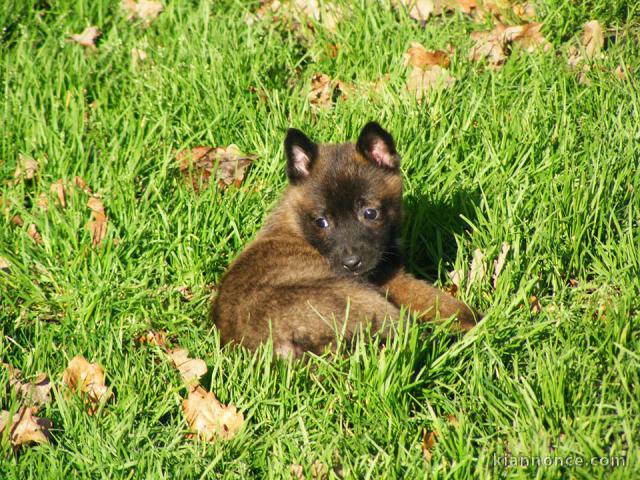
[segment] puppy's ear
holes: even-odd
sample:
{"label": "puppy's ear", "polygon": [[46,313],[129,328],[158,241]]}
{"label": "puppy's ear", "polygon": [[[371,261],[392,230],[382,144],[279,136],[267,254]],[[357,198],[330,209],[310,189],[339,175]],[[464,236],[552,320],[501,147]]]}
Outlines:
{"label": "puppy's ear", "polygon": [[307,137],[302,131],[292,128],[287,131],[284,147],[287,159],[287,175],[291,183],[295,183],[309,176],[318,153],[318,146]]}
{"label": "puppy's ear", "polygon": [[356,147],[359,152],[368,160],[378,166],[390,169],[398,169],[400,164],[400,157],[396,150],[394,141],[391,135],[378,124],[375,122],[369,122],[363,129],[357,141]]}

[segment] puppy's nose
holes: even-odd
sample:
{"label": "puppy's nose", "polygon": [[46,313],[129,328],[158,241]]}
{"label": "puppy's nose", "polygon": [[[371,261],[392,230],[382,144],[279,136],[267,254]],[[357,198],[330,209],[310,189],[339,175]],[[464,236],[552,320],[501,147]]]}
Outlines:
{"label": "puppy's nose", "polygon": [[355,255],[349,255],[351,256],[344,257],[343,260],[343,267],[348,270],[350,271],[354,271],[359,267],[361,266],[361,260],[359,256]]}

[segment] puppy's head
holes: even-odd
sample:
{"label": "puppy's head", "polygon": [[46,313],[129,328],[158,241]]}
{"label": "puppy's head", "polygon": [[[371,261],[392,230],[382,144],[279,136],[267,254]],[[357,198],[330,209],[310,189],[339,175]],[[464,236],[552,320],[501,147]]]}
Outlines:
{"label": "puppy's head", "polygon": [[287,174],[290,184],[289,197],[296,220],[307,241],[325,256],[335,271],[350,276],[365,275],[374,271],[385,259],[394,254],[401,227],[402,207],[402,182],[400,170],[400,160],[392,136],[376,123],[371,122],[364,127],[356,143],[318,145],[312,141],[301,131],[294,129],[288,131],[285,141],[285,150],[287,158]]}

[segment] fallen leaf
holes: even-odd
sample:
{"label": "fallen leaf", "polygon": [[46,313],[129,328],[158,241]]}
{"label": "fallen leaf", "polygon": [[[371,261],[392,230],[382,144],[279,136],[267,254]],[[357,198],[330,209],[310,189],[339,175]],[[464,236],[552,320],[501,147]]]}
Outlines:
{"label": "fallen leaf", "polygon": [[51,192],[55,194],[58,200],[58,202],[63,209],[66,208],[66,193],[63,181],[61,179],[52,183],[51,188]]}
{"label": "fallen leaf", "polygon": [[16,214],[12,218],[12,223],[18,226],[22,226],[24,225],[24,221],[21,216]]}
{"label": "fallen leaf", "polygon": [[10,412],[4,410],[0,412],[0,438],[4,433],[5,429],[9,427],[9,439],[15,450],[22,446],[34,443],[49,443],[49,435],[48,430],[54,426],[50,420],[43,418],[35,417],[31,408],[22,406],[10,421]]}
{"label": "fallen leaf", "polygon": [[326,480],[328,476],[328,469],[326,465],[318,460],[316,460],[311,467],[311,475],[313,480]]}
{"label": "fallen leaf", "polygon": [[190,150],[183,150],[177,153],[176,157],[179,168],[187,183],[191,185],[196,192],[208,185],[212,174],[214,174],[220,188],[223,189],[232,184],[238,187],[244,179],[245,173],[249,166],[257,157],[253,155],[242,153],[236,145],[232,144],[227,147],[196,147]]}
{"label": "fallen leaf", "polygon": [[450,88],[455,82],[455,78],[451,76],[448,70],[437,65],[424,70],[418,68],[414,68],[408,77],[406,85],[408,90],[416,95],[416,99],[421,100],[432,90],[439,89]]}
{"label": "fallen leaf", "polygon": [[337,80],[332,80],[328,75],[321,73],[315,73],[311,79],[311,84],[309,93],[307,97],[310,104],[315,107],[322,108],[328,107],[332,105],[339,99],[346,99],[351,89],[348,85],[341,81]]}
{"label": "fallen leaf", "polygon": [[181,295],[183,301],[188,302],[190,302],[193,298],[193,293],[191,289],[187,286],[183,285],[176,287],[176,291]]}
{"label": "fallen leaf", "polygon": [[44,211],[48,211],[49,207],[49,203],[47,195],[45,192],[41,192],[38,197],[38,199],[35,205]]}
{"label": "fallen leaf", "polygon": [[540,30],[544,24],[540,23],[530,23],[514,26],[508,26],[500,23],[495,26],[493,30],[488,32],[473,32],[470,37],[476,42],[470,51],[469,58],[476,62],[486,59],[495,68],[501,67],[509,56],[511,46],[517,46],[530,53],[538,49],[546,51],[552,48],[551,44],[541,35]]}
{"label": "fallen leaf", "polygon": [[620,80],[624,80],[627,78],[627,74],[625,69],[623,69],[622,65],[618,64],[614,70],[614,75]]}
{"label": "fallen leaf", "polygon": [[132,64],[134,68],[136,68],[141,64],[145,62],[147,58],[147,54],[144,50],[136,48],[132,48],[130,52]]}
{"label": "fallen leaf", "polygon": [[28,226],[27,230],[27,234],[35,241],[35,243],[39,245],[42,244],[42,239],[40,234],[37,230],[36,224],[32,223]]}
{"label": "fallen leaf", "polygon": [[92,190],[91,189],[88,185],[85,180],[78,176],[75,176],[73,180],[74,185],[82,190],[86,193],[91,195],[92,194]]}
{"label": "fallen leaf", "polygon": [[137,2],[133,0],[122,0],[121,7],[128,13],[127,20],[132,20],[136,18],[140,19],[147,25],[157,18],[164,9],[163,5],[160,2],[147,0],[141,0]]}
{"label": "fallen leaf", "polygon": [[207,367],[205,362],[200,359],[193,359],[188,357],[188,351],[185,349],[176,349],[169,352],[169,355],[174,365],[179,371],[181,376],[186,383],[193,383],[194,379],[196,381],[207,372]]}
{"label": "fallen leaf", "polygon": [[150,331],[145,334],[141,335],[135,339],[139,344],[146,344],[155,345],[164,349],[168,348],[167,347],[167,333],[164,331]]}
{"label": "fallen leaf", "polygon": [[512,10],[513,14],[519,19],[525,21],[533,21],[536,17],[536,11],[534,5],[530,2],[525,2],[527,3],[513,5]]}
{"label": "fallen leaf", "polygon": [[441,13],[441,9],[437,7],[436,3],[442,3],[432,0],[397,0],[391,3],[402,6],[407,10],[410,17],[422,23],[424,23],[433,15]]}
{"label": "fallen leaf", "polygon": [[2,271],[6,273],[10,273],[10,269],[11,265],[9,261],[5,258],[0,256],[0,271]]}
{"label": "fallen leaf", "polygon": [[574,278],[570,278],[569,281],[569,285],[573,288],[577,288],[579,286],[579,282]]}
{"label": "fallen leaf", "polygon": [[411,66],[423,69],[423,70],[434,66],[439,66],[443,68],[448,68],[450,65],[449,53],[442,50],[431,51],[427,50],[424,46],[417,42],[411,42],[411,43],[404,55],[404,66]]}
{"label": "fallen leaf", "polygon": [[16,182],[22,179],[28,180],[32,180],[35,176],[39,168],[39,163],[35,159],[31,157],[27,157],[19,153],[19,162],[14,174],[14,178]]}
{"label": "fallen leaf", "polygon": [[453,284],[456,288],[456,290],[457,290],[461,289],[463,280],[464,278],[464,271],[461,269],[458,269],[448,272],[448,274]]}
{"label": "fallen leaf", "polygon": [[70,39],[75,42],[84,47],[93,50],[97,50],[95,43],[97,39],[101,36],[101,32],[97,27],[93,26],[89,26],[83,30],[80,34],[75,34],[71,35]]}
{"label": "fallen leaf", "polygon": [[591,68],[591,63],[597,58],[603,56],[601,52],[604,45],[604,31],[601,25],[597,20],[592,20],[584,24],[579,47],[573,46],[569,47],[567,63],[571,69],[578,70],[578,75],[579,83],[588,85],[590,81],[587,75]]}
{"label": "fallen leaf", "polygon": [[205,390],[202,386],[198,385],[191,390],[187,399],[183,401],[183,411],[191,432],[206,441],[212,441],[216,439],[228,440],[233,438],[244,422],[244,418],[242,413],[237,411],[236,407],[231,404],[226,406],[220,403],[214,394]]}
{"label": "fallen leaf", "polygon": [[88,225],[91,235],[93,248],[100,245],[106,235],[108,220],[104,211],[104,206],[102,202],[99,198],[93,196],[89,198],[87,206],[91,211],[91,218],[88,223]]}
{"label": "fallen leaf", "polygon": [[454,427],[454,428],[458,428],[460,424],[456,416],[452,415],[448,415],[446,418],[450,425]]}
{"label": "fallen leaf", "polygon": [[483,280],[486,275],[486,268],[484,260],[484,255],[482,251],[478,248],[473,251],[473,258],[470,267],[469,276],[468,280],[470,285]]}
{"label": "fallen leaf", "polygon": [[532,313],[536,314],[536,315],[540,313],[542,309],[542,307],[538,299],[535,295],[531,295],[529,299],[530,309]]}
{"label": "fallen leaf", "polygon": [[292,477],[297,480],[305,480],[304,472],[303,469],[302,465],[298,464],[292,464],[290,467],[290,471],[291,477]]}
{"label": "fallen leaf", "polygon": [[50,381],[46,374],[41,373],[37,375],[30,381],[24,381],[21,370],[15,368],[8,363],[1,364],[6,368],[9,374],[9,384],[16,392],[20,396],[27,402],[28,406],[37,408],[47,404],[51,401],[50,393],[52,386]]}
{"label": "fallen leaf", "polygon": [[497,280],[504,266],[506,259],[506,257],[510,249],[510,244],[507,242],[503,242],[502,246],[501,251],[494,263],[494,272],[492,278],[492,282],[494,289],[496,288]]}
{"label": "fallen leaf", "polygon": [[423,430],[422,446],[422,450],[424,458],[427,462],[431,461],[432,457],[432,450],[435,445],[437,440],[437,436],[435,432],[426,430]]}
{"label": "fallen leaf", "polygon": [[106,400],[112,396],[105,383],[105,374],[103,369],[98,363],[90,363],[82,356],[78,355],[71,360],[63,374],[63,383],[72,391],[81,395],[84,399],[85,403],[88,407],[88,412],[91,416],[96,412],[99,404],[104,399]]}

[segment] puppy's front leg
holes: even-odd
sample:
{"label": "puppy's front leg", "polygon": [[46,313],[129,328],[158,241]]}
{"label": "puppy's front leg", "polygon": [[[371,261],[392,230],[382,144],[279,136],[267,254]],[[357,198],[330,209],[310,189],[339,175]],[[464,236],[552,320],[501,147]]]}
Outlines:
{"label": "puppy's front leg", "polygon": [[482,318],[480,314],[475,312],[458,300],[424,281],[416,279],[401,268],[382,285],[383,290],[386,290],[389,300],[397,306],[404,306],[412,312],[419,314],[421,318],[427,321],[433,320],[438,311],[441,317],[449,317],[455,314],[462,329],[469,332]]}

